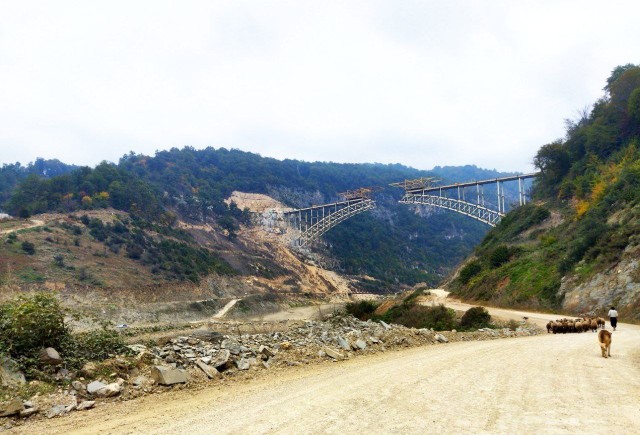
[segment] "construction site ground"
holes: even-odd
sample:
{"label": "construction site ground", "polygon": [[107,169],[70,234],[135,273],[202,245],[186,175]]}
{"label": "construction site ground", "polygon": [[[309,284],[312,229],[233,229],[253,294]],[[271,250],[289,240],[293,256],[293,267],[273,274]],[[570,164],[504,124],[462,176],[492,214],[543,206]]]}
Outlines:
{"label": "construction site ground", "polygon": [[[30,422],[13,430],[20,433],[78,434],[189,433],[251,434],[262,433],[461,433],[640,433],[640,327],[622,323],[613,334],[612,357],[602,358],[595,333],[544,335],[486,341],[468,341],[388,352],[342,361],[267,371],[247,382],[213,382],[204,388],[172,391],[127,402],[107,403],[89,412],[78,412],[63,418]],[[500,316],[520,320],[524,316],[540,324],[559,316],[500,309]],[[429,303],[450,302],[437,292]]]}

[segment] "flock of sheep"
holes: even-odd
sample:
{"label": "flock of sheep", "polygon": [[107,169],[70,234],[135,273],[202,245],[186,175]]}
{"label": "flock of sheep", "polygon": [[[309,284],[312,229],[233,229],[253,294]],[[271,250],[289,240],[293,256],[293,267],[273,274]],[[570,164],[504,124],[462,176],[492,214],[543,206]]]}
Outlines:
{"label": "flock of sheep", "polygon": [[602,317],[592,318],[585,317],[581,319],[560,319],[555,321],[551,321],[546,325],[548,333],[569,333],[578,332],[576,333],[591,331],[595,332],[600,328],[605,329],[605,321]]}

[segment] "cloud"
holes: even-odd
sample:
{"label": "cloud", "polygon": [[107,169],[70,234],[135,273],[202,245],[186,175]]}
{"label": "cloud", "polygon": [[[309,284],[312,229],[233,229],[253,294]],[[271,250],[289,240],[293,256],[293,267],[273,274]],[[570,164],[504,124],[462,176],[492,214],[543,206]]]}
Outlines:
{"label": "cloud", "polygon": [[599,97],[608,73],[618,64],[635,63],[640,30],[634,19],[640,8],[633,2],[618,2],[615,9],[600,2],[463,2],[259,2],[249,1],[131,2],[115,1],[104,3],[60,1],[56,2],[3,2],[0,10],[0,163],[33,161],[36,157],[58,158],[68,162],[93,165],[104,159],[113,161],[130,151],[148,154],[175,146],[238,148],[274,157],[325,161],[402,163],[423,169],[441,165],[473,164],[504,170],[530,170],[532,157],[540,146],[563,136],[563,120]]}

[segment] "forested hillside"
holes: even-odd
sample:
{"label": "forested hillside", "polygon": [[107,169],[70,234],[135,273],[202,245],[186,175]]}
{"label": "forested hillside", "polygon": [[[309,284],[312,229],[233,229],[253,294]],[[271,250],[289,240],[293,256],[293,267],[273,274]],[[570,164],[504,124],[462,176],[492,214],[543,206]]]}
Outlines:
{"label": "forested hillside", "polygon": [[14,163],[4,163],[0,168],[0,210],[3,203],[7,201],[15,188],[20,182],[31,176],[46,178],[53,177],[67,173],[77,169],[77,166],[69,165],[63,163],[56,159],[48,160],[39,158],[34,162],[30,163],[25,167],[18,162]]}
{"label": "forested hillside", "polygon": [[450,286],[464,298],[491,301],[502,305],[542,306],[580,313],[592,311],[602,312],[610,305],[619,306],[626,318],[640,319],[640,157],[640,69],[638,65],[627,64],[614,69],[604,88],[605,94],[577,119],[566,121],[566,137],[541,147],[535,158],[535,164],[542,172],[535,190],[536,203],[519,209],[507,216],[498,227],[490,231]]}
{"label": "forested hillside", "polygon": [[422,280],[434,285],[479,242],[487,230],[485,225],[455,213],[419,210],[396,203],[403,191],[388,187],[389,183],[425,176],[437,176],[448,182],[497,177],[500,173],[471,166],[435,168],[432,172],[418,170],[401,165],[313,163],[290,160],[281,161],[237,150],[207,148],[203,150],[187,147],[158,152],[153,156],[130,154],[124,156],[117,165],[104,162],[94,168],[85,167],[51,178],[33,176],[24,178],[17,185],[5,187],[3,193],[7,199],[0,206],[13,215],[26,216],[46,212],[69,212],[110,207],[127,212],[139,219],[158,225],[170,227],[179,219],[191,222],[206,222],[225,232],[232,240],[240,224],[249,224],[247,212],[223,201],[234,191],[266,194],[294,208],[338,200],[340,192],[367,186],[383,188],[375,195],[378,205],[376,210],[349,220],[329,232],[315,249],[335,260],[332,265],[336,270],[353,275],[366,275],[376,278],[377,282],[365,281],[372,291],[386,291],[402,283],[411,284]]}

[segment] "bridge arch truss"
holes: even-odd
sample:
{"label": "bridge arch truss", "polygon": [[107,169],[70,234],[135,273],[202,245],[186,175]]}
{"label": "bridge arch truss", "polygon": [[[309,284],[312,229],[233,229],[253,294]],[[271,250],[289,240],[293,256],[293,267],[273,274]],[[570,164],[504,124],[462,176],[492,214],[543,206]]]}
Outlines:
{"label": "bridge arch truss", "polygon": [[363,188],[355,191],[351,191],[341,194],[346,200],[328,204],[316,205],[309,207],[285,212],[284,216],[289,226],[300,231],[300,235],[296,241],[296,245],[303,247],[309,245],[313,241],[318,239],[324,234],[335,226],[349,218],[358,214],[375,208],[375,202],[370,196],[372,189]]}
{"label": "bridge arch truss", "polygon": [[[518,206],[526,205],[527,199],[525,188],[525,180],[536,177],[538,173],[530,173],[492,179],[438,186],[436,178],[424,178],[391,184],[391,186],[405,188],[405,194],[399,202],[405,204],[417,204],[437,207],[460,213],[495,227],[505,215],[507,210],[504,183],[518,181]],[[493,184],[497,187],[495,197],[490,200],[485,197],[485,186]]]}

